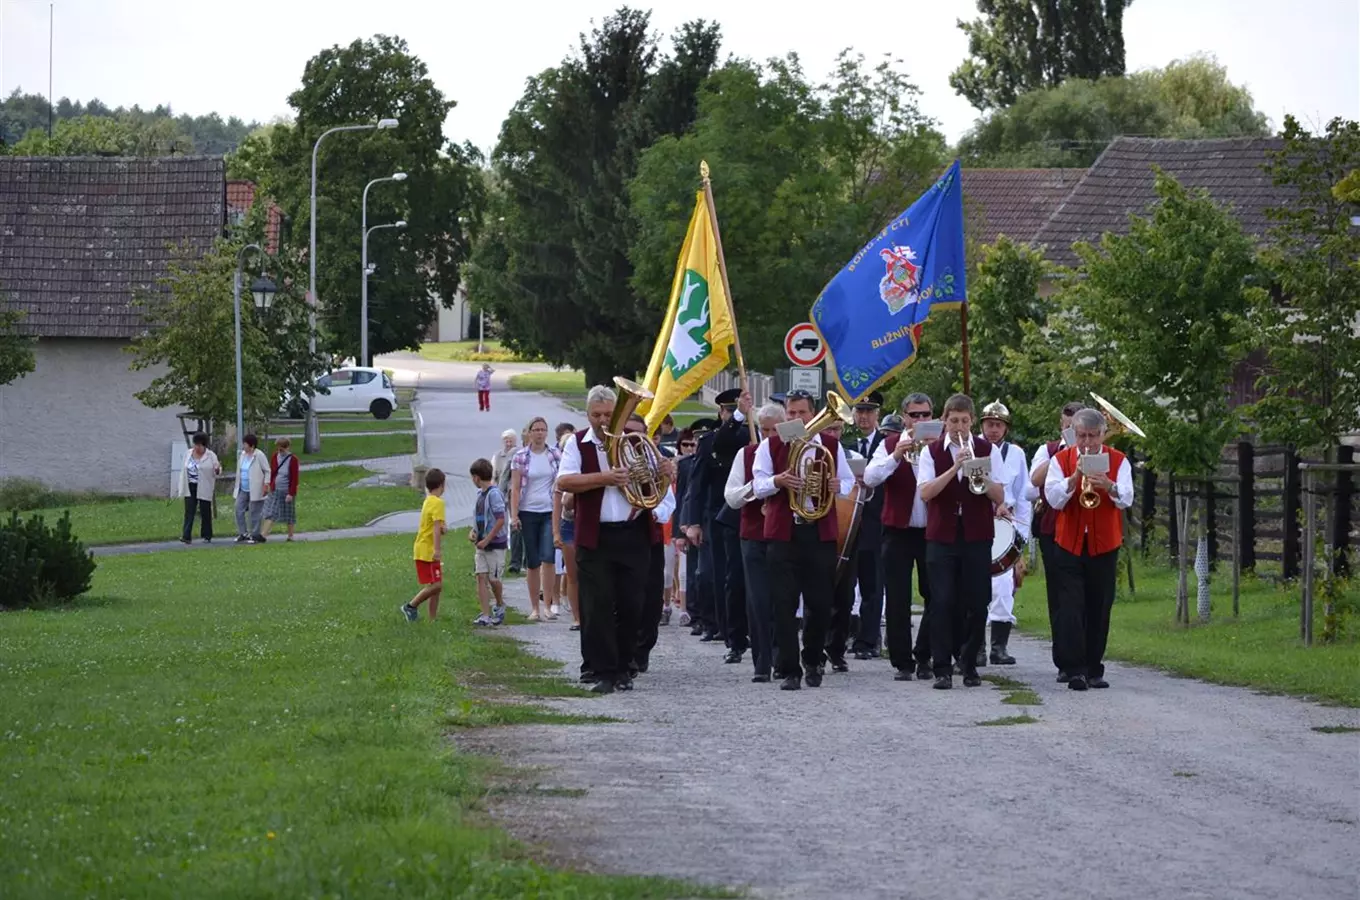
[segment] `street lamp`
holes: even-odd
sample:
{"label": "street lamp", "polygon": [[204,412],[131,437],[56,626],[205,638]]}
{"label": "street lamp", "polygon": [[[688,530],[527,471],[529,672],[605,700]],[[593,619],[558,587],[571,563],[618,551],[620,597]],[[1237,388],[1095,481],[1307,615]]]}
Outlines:
{"label": "street lamp", "polygon": [[[261,257],[263,261],[266,256],[265,251],[257,244],[248,244],[239,251],[233,286],[234,292],[235,364],[236,390],[236,437],[238,452],[242,449],[244,436],[242,379],[243,375],[241,325],[241,300],[243,276],[244,258],[247,251],[255,250]],[[268,310],[271,306],[276,287],[273,281],[262,275],[252,283],[251,290],[257,311]]]}
{"label": "street lamp", "polygon": [[361,297],[361,343],[363,360],[360,365],[368,365],[367,358],[368,330],[369,326],[368,317],[368,284],[369,276],[376,270],[376,266],[367,263],[367,253],[368,239],[372,232],[386,228],[405,229],[407,225],[406,220],[400,220],[394,223],[381,224],[365,229],[362,240],[361,253],[363,259]]}
{"label": "street lamp", "polygon": [[397,172],[390,176],[372,180],[366,186],[363,193],[361,221],[361,233],[364,237],[361,253],[361,315],[360,366],[369,366],[368,343],[369,330],[368,325],[367,274],[368,270],[367,255],[367,240],[368,231],[366,209],[368,191],[373,185],[385,182],[400,182],[405,180],[407,176],[405,172]]}
{"label": "street lamp", "polygon": [[[309,266],[309,355],[314,357],[316,352],[316,312],[318,301],[316,284],[317,232],[316,222],[317,170],[318,151],[322,142],[328,135],[339,132],[395,128],[398,124],[397,118],[383,118],[375,123],[334,127],[322,133],[314,144],[311,163],[310,215]],[[320,450],[320,434],[313,404],[307,404],[304,441],[304,451],[311,454]]]}

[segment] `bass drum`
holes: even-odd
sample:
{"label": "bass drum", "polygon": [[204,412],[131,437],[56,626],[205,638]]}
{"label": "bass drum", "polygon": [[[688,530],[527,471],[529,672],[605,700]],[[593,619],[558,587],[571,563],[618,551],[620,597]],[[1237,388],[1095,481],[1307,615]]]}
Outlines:
{"label": "bass drum", "polygon": [[994,520],[994,534],[991,555],[991,575],[996,576],[1009,571],[1021,559],[1022,554],[1015,525],[1011,520],[998,517]]}
{"label": "bass drum", "polygon": [[836,496],[834,500],[838,525],[837,546],[836,582],[839,581],[848,564],[849,558],[853,553],[867,498],[865,489],[857,483],[848,497]]}

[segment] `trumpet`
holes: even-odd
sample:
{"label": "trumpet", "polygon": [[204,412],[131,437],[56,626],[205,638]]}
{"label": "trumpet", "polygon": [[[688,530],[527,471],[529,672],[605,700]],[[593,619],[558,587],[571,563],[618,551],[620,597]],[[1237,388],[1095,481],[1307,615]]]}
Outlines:
{"label": "trumpet", "polygon": [[[988,478],[985,472],[979,470],[965,474],[970,492],[976,495],[986,494],[988,489]],[[976,458],[973,451],[971,434],[966,439],[961,432],[954,435],[957,439],[956,445],[959,451],[958,458],[961,468],[964,468],[964,464]]]}
{"label": "trumpet", "polygon": [[610,466],[626,468],[630,482],[621,490],[629,504],[640,509],[653,510],[659,506],[670,486],[670,479],[661,472],[662,455],[653,442],[645,434],[625,432],[625,426],[638,404],[653,397],[652,393],[634,382],[617,375],[613,380],[618,391],[616,403],[609,426],[605,433],[607,458]]}
{"label": "trumpet", "polygon": [[918,439],[914,437],[914,425],[905,436],[909,448],[906,454],[907,461],[914,467],[918,465],[920,452],[931,443],[931,439]]}
{"label": "trumpet", "polygon": [[[1085,509],[1091,510],[1099,506],[1101,502],[1100,496],[1095,490],[1088,475],[1083,474],[1078,499],[1079,504]],[[1081,457],[1098,455],[1099,450],[1092,454],[1086,454],[1079,451],[1078,466],[1080,470]]]}
{"label": "trumpet", "polygon": [[803,520],[814,521],[822,519],[834,508],[834,501],[838,491],[837,472],[830,453],[824,446],[811,440],[815,435],[831,426],[837,418],[847,425],[853,422],[853,414],[848,404],[835,392],[827,391],[827,407],[807,423],[804,435],[789,444],[788,471],[799,476],[802,481],[801,488],[787,488],[789,505]]}

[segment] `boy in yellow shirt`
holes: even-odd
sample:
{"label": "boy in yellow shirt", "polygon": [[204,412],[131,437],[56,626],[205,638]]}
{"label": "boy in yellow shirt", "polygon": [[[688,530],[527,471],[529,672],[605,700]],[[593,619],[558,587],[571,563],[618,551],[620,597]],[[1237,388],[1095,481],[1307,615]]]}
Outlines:
{"label": "boy in yellow shirt", "polygon": [[445,504],[442,498],[445,490],[445,475],[439,468],[430,468],[426,475],[427,496],[422,506],[419,528],[414,544],[414,557],[420,589],[412,600],[399,607],[409,622],[415,622],[418,617],[417,607],[428,600],[429,620],[435,620],[442,588],[442,538],[445,532]]}

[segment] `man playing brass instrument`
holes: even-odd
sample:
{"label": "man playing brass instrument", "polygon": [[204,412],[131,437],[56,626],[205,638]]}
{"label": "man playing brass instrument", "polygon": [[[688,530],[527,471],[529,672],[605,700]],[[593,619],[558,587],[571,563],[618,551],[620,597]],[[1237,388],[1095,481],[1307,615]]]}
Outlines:
{"label": "man playing brass instrument", "polygon": [[[1033,505],[1034,526],[1044,569],[1047,608],[1051,634],[1057,635],[1057,613],[1058,581],[1052,574],[1055,568],[1053,553],[1057,511],[1050,506],[1043,490],[1051,460],[1061,450],[1075,445],[1069,436],[1073,416],[1085,406],[1081,401],[1072,401],[1063,406],[1060,416],[1060,429],[1061,439],[1049,441],[1036,450],[1030,469],[1030,485],[1027,496]],[[1052,663],[1059,669],[1058,682],[1067,682],[1069,677],[1058,664],[1058,649],[1056,641],[1051,646]]]}
{"label": "man playing brass instrument", "polygon": [[[799,690],[802,675],[809,687],[820,687],[834,586],[838,529],[834,502],[828,515],[812,521],[803,515],[807,510],[792,509],[788,494],[804,487],[800,475],[790,471],[790,446],[776,434],[760,443],[754,460],[754,495],[765,501],[764,534],[769,543],[767,556],[770,585],[775,615],[775,639],[778,646],[777,668],[782,676],[781,690]],[[822,446],[829,453],[834,472],[835,490],[842,496],[849,496],[856,481],[837,443],[814,436],[808,441]],[[805,391],[790,391],[786,397],[786,417],[807,423],[813,419],[815,400]],[[800,667],[796,616],[801,592],[805,608],[803,642]]]}

